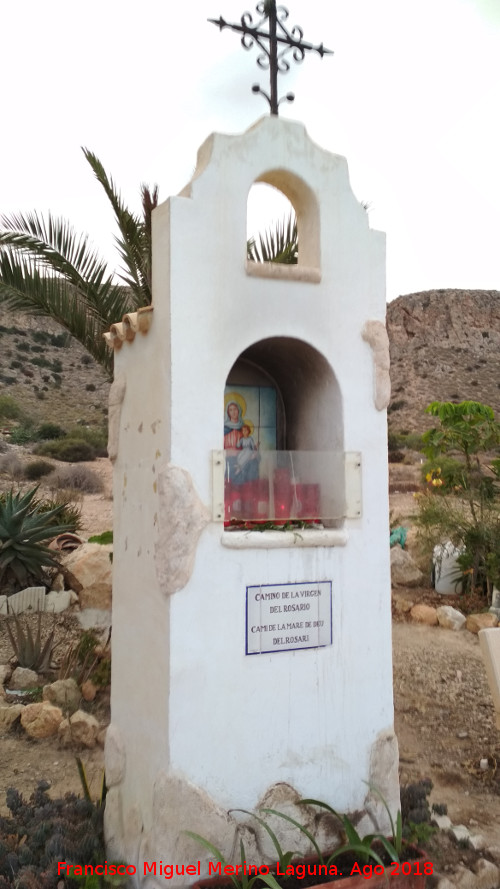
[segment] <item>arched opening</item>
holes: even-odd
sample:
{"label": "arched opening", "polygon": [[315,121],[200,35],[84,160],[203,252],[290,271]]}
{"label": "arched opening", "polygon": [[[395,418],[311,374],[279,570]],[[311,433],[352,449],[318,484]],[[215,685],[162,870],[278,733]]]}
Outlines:
{"label": "arched opening", "polygon": [[255,343],[242,352],[228,374],[224,396],[225,524],[264,522],[276,523],[301,522],[338,528],[345,515],[345,484],[344,479],[342,401],[337,379],[330,365],[318,351],[303,341],[288,337],[273,337]]}
{"label": "arched opening", "polygon": [[247,204],[247,247],[253,243],[258,249],[247,251],[247,256],[259,261],[247,263],[247,272],[254,275],[277,277],[283,277],[303,279],[305,269],[312,280],[320,280],[320,238],[319,207],[316,195],[303,179],[288,170],[276,169],[261,174],[250,189]]}

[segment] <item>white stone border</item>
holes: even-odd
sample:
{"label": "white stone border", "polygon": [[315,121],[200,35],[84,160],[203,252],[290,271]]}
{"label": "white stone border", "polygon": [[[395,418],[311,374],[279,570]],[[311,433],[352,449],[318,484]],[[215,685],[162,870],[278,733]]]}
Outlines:
{"label": "white stone border", "polygon": [[349,538],[347,531],[340,529],[299,529],[290,531],[268,530],[260,532],[255,530],[243,531],[225,531],[221,537],[222,545],[229,548],[237,549],[256,548],[256,549],[302,547],[321,547],[345,546]]}

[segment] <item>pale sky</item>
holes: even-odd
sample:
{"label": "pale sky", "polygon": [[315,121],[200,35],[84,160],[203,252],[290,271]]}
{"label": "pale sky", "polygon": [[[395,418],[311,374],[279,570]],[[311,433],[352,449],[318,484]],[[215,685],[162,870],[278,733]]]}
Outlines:
{"label": "pale sky", "polygon": [[[370,225],[387,233],[387,297],[434,288],[500,289],[500,0],[290,0],[288,24],[302,26],[305,40],[332,48],[335,54],[321,59],[312,53],[278,81],[280,94],[295,91],[295,103],[281,105],[281,116],[303,121],[311,137],[322,147],[347,157],[352,187],[359,200],[371,202]],[[242,133],[268,110],[263,99],[250,93],[253,82],[267,88],[266,74],[256,66],[256,50],[243,51],[237,35],[207,23],[208,16],[237,22],[246,10],[256,18],[255,5],[236,0],[193,0],[179,4],[163,0],[20,0],[5,2],[2,7],[0,58],[2,62],[0,213],[35,210],[66,216],[78,230],[87,232],[98,250],[116,267],[111,210],[79,148],[84,145],[96,153],[131,207],[139,211],[139,183],[159,183],[161,200],[179,191],[192,176],[198,147],[211,132]]]}

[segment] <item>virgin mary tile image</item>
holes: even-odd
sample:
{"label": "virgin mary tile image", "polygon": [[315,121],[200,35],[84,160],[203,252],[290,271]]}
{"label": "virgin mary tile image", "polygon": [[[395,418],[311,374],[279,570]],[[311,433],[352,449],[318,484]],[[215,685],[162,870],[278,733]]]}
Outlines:
{"label": "virgin mary tile image", "polygon": [[236,388],[228,386],[225,393],[224,404],[224,448],[227,452],[226,457],[226,479],[238,485],[259,478],[260,450],[274,450],[276,446],[276,391],[271,387],[256,387],[243,386]]}

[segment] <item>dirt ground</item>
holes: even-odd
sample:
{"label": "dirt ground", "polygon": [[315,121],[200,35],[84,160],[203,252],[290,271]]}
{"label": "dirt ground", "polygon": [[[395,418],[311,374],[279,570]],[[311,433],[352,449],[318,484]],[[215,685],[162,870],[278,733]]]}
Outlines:
{"label": "dirt ground", "polygon": [[[464,630],[459,632],[414,624],[394,607],[393,630],[395,725],[399,741],[401,784],[431,777],[434,787],[430,801],[446,805],[453,824],[465,824],[474,832],[481,833],[490,844],[500,845],[500,731],[496,729],[493,705],[479,648],[477,637]],[[19,731],[0,736],[0,812],[5,811],[3,790],[12,785],[28,797],[38,780],[44,778],[51,782],[53,795],[61,795],[70,790],[79,793],[80,787],[74,751],[60,748],[56,740],[30,741]],[[111,475],[108,461],[100,460],[90,465],[105,478],[105,493],[85,497],[83,507],[83,537],[112,528]],[[398,470],[391,479],[391,511],[401,523],[410,526],[415,504],[411,491],[398,489],[410,485],[419,473],[412,467]],[[392,594],[394,603],[399,598],[460,606],[455,597],[436,596],[427,586],[417,589],[399,589]],[[103,750],[97,748],[82,754],[94,794],[99,795],[103,764]],[[108,717],[106,697],[102,697],[95,707],[103,725]],[[57,632],[71,634],[71,619],[61,615]],[[5,630],[0,626],[0,662],[5,661]],[[486,758],[489,767],[481,771],[479,763]]]}

